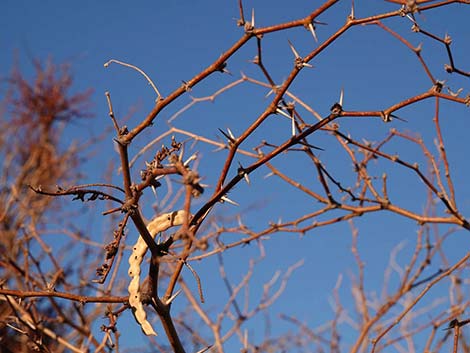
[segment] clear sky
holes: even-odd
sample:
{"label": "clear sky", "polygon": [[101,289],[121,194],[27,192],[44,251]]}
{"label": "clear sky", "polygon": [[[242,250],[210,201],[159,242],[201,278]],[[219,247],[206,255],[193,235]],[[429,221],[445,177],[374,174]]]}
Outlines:
{"label": "clear sky", "polygon": [[[127,118],[130,127],[142,119],[153,105],[155,94],[142,77],[132,70],[116,65],[104,68],[103,64],[112,58],[137,65],[150,76],[164,96],[209,65],[242,36],[243,30],[236,26],[238,11],[237,1],[82,1],[70,2],[47,0],[41,2],[4,0],[0,6],[0,76],[6,77],[17,60],[23,73],[32,74],[31,57],[45,60],[50,56],[56,63],[71,62],[76,91],[93,87],[93,119],[66,133],[70,138],[79,140],[88,133],[97,135],[110,126],[104,92],[110,91],[118,118]],[[425,92],[432,85],[412,51],[377,26],[359,26],[353,28],[310,63],[315,67],[303,72],[293,84],[291,91],[325,117],[344,89],[344,109],[349,110],[381,110],[406,98]],[[305,264],[294,273],[284,294],[272,308],[272,333],[280,333],[293,328],[277,319],[279,313],[294,315],[314,328],[334,315],[330,306],[333,289],[341,273],[344,277],[340,293],[345,305],[354,311],[350,301],[349,275],[357,270],[351,254],[351,228],[347,223],[313,230],[301,238],[296,234],[277,234],[265,243],[266,257],[257,268],[251,286],[252,303],[260,296],[263,284],[278,270],[284,271],[301,258]],[[316,207],[310,200],[277,180],[263,179],[267,168],[253,173],[251,186],[239,185],[231,195],[241,206],[237,208],[225,204],[216,208],[215,215],[229,219],[240,210],[245,223],[256,230],[263,229],[268,221],[289,220]],[[217,128],[229,128],[237,135],[269,105],[268,90],[245,82],[217,98],[214,103],[202,102],[176,118],[172,125],[215,139],[220,135]],[[367,215],[354,221],[360,232],[359,248],[367,266],[367,290],[380,293],[384,270],[388,263],[390,251],[404,241],[403,264],[413,247],[417,229],[415,222],[388,213],[384,215]],[[468,186],[468,152],[469,110],[459,105],[442,103],[443,130],[462,213],[470,216],[470,190]],[[383,139],[391,128],[419,133],[434,154],[433,103],[429,100],[412,109],[404,109],[397,114],[408,122],[394,121],[388,125],[377,119],[347,119],[340,122],[341,128],[360,140],[360,135],[371,142]],[[451,35],[456,64],[464,70],[470,70],[470,6],[452,5],[443,10],[435,10],[416,15],[417,21],[438,36]],[[292,68],[293,56],[288,44],[289,39],[301,55],[307,54],[318,45],[307,30],[297,29],[266,35],[263,41],[263,53],[266,66],[277,83],[282,83]],[[416,46],[423,42],[423,57],[438,80],[444,80],[454,91],[463,86],[465,93],[469,91],[469,79],[447,74],[443,68],[447,58],[444,46],[411,31],[411,23],[406,17],[383,21]],[[321,1],[245,1],[247,17],[254,7],[257,28],[307,16]],[[192,97],[203,97],[240,78],[241,72],[263,81],[260,70],[250,62],[257,53],[254,39],[240,50],[227,64],[231,75],[217,73],[192,90]],[[396,165],[378,163],[376,167],[390,173],[390,192],[395,202],[420,212],[425,208],[426,194],[409,170],[398,169]],[[218,261],[214,258],[194,265],[201,277],[207,298],[205,308],[211,310],[220,306],[226,294],[215,267]],[[352,165],[324,133],[310,141],[324,149],[319,155],[327,167],[346,178],[352,178]],[[341,1],[318,19],[328,25],[318,25],[316,33],[320,43],[343,24],[350,10],[350,1]],[[101,181],[108,161],[116,156],[110,137],[100,144],[100,153],[87,162],[87,182]],[[225,256],[227,271],[237,282],[246,270],[249,260],[257,256],[257,249],[253,246],[228,251]],[[249,140],[245,148],[249,149],[264,139],[277,144],[289,137],[290,127],[288,120],[280,119],[268,129]],[[199,171],[206,183],[214,186],[217,170],[225,155],[212,154],[213,148],[201,146],[202,156]],[[298,170],[292,174],[305,184],[316,182],[316,173],[301,169],[305,158],[290,154],[274,164],[285,169]],[[165,121],[191,100],[187,94],[163,112],[155,125],[133,151],[167,129]],[[362,17],[397,9],[396,4],[379,1],[356,1],[356,17]],[[412,163],[426,164],[416,146],[394,143],[387,152],[398,153]],[[131,347],[144,338],[132,322],[124,319],[121,326],[123,347]],[[459,231],[460,240],[449,239],[448,246],[451,264],[461,257],[469,245],[468,234]],[[257,342],[263,339],[262,317],[247,326]],[[101,240],[101,222],[95,218],[95,235]],[[352,342],[346,329],[342,343],[346,346]],[[309,123],[315,121],[315,117],[304,112]],[[148,218],[153,215],[150,207],[143,212]],[[232,341],[233,351],[239,351],[239,343]]]}

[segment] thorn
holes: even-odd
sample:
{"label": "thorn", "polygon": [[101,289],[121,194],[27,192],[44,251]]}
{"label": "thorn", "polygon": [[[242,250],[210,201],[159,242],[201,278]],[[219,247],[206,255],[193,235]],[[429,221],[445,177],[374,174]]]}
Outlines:
{"label": "thorn", "polygon": [[395,115],[391,113],[387,113],[384,111],[381,112],[381,117],[384,122],[387,123],[392,121],[392,118],[405,122],[409,122],[408,121]]}
{"label": "thorn", "polygon": [[250,185],[249,173],[248,175],[248,173],[244,173],[244,178],[247,184]]}
{"label": "thorn", "polygon": [[254,29],[255,26],[255,11],[253,7],[252,9],[252,13],[251,24]]}
{"label": "thorn", "polygon": [[295,136],[296,134],[295,119],[293,114],[291,117],[292,124],[291,122],[291,130],[292,136]]}
{"label": "thorn", "polygon": [[172,295],[166,302],[165,304],[168,305],[170,305],[177,296],[181,293],[182,289],[180,289]]}
{"label": "thorn", "polygon": [[246,172],[244,168],[240,162],[238,162],[239,164],[238,172],[239,174],[242,173],[245,180],[248,185],[250,185],[250,181],[248,173]]}
{"label": "thorn", "polygon": [[265,98],[269,97],[272,94],[277,92],[277,91],[280,87],[280,85],[277,85],[272,88],[271,89],[265,96]]}
{"label": "thorn", "polygon": [[228,134],[221,129],[219,128],[217,129],[228,139],[230,143],[235,143],[236,139],[233,136],[233,135],[229,129],[228,128],[229,133],[230,134]]}
{"label": "thorn", "polygon": [[222,203],[225,202],[229,203],[236,206],[239,206],[239,204],[234,201],[230,199],[226,196],[222,196],[220,199]]}
{"label": "thorn", "polygon": [[195,353],[202,353],[207,352],[211,347],[212,349],[212,345],[210,345],[202,349]]}
{"label": "thorn", "polygon": [[230,129],[231,128],[227,128],[227,130],[230,136],[234,141],[235,139],[235,138],[233,134]]}
{"label": "thorn", "polygon": [[228,146],[224,145],[220,147],[215,148],[217,149],[212,150],[212,152],[219,152],[228,148],[226,147]]}
{"label": "thorn", "polygon": [[413,24],[417,24],[416,23],[415,19],[409,14],[406,14],[406,16]]}
{"label": "thorn", "polygon": [[313,68],[314,66],[308,63],[304,62],[302,64],[303,67]]}
{"label": "thorn", "polygon": [[184,145],[183,143],[178,157],[178,161],[179,161],[181,162],[183,157],[184,151]]}
{"label": "thorn", "polygon": [[240,214],[238,214],[237,217],[237,221],[240,228],[243,229],[245,227],[242,221]]}
{"label": "thorn", "polygon": [[350,13],[349,18],[350,20],[354,20],[355,18],[355,7],[354,0],[352,0],[351,12]]}
{"label": "thorn", "polygon": [[187,167],[190,162],[197,159],[197,152],[193,154],[182,164],[186,167]]}
{"label": "thorn", "polygon": [[266,179],[274,175],[274,174],[275,173],[271,172],[267,174],[262,178]]}
{"label": "thorn", "polygon": [[225,62],[223,63],[216,69],[220,72],[225,73],[231,75],[232,75],[230,71],[227,68],[227,63]]}
{"label": "thorn", "polygon": [[417,47],[412,50],[416,51],[414,52],[418,54],[422,51],[423,43],[420,43]]}
{"label": "thorn", "polygon": [[157,194],[155,186],[151,185],[151,188],[153,193],[156,198],[157,198]]}
{"label": "thorn", "polygon": [[389,115],[395,119],[399,120],[403,122],[409,122],[405,119],[400,117],[393,114],[391,114]]}
{"label": "thorn", "polygon": [[258,55],[257,55],[251,60],[249,60],[247,61],[256,65],[259,65],[260,64],[260,60]]}
{"label": "thorn", "polygon": [[[277,93],[278,89],[283,85],[281,84],[279,85],[273,85],[275,86],[271,87],[271,90],[266,94],[265,98],[269,96],[273,93]],[[283,82],[284,84],[284,81]]]}
{"label": "thorn", "polygon": [[293,45],[290,41],[289,39],[288,41],[289,45],[295,57],[295,59],[297,59],[301,58],[297,51],[296,50]]}
{"label": "thorn", "polygon": [[339,103],[341,106],[341,107],[343,106],[344,90],[342,86],[340,93]]}
{"label": "thorn", "polygon": [[318,40],[315,30],[315,28],[312,22],[310,22],[308,26],[309,29],[316,43],[317,42],[318,44]]}
{"label": "thorn", "polygon": [[313,145],[302,141],[298,143],[300,143],[300,144],[313,149],[324,151],[324,149],[320,147],[316,146]]}
{"label": "thorn", "polygon": [[281,109],[279,108],[277,108],[276,111],[276,113],[280,114],[289,119],[291,119],[291,116]]}

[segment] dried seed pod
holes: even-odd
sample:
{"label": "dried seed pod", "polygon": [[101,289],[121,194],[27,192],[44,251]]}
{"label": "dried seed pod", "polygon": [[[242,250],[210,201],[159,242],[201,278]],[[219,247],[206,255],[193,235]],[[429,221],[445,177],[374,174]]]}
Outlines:
{"label": "dried seed pod", "polygon": [[[140,235],[133,248],[133,250],[129,258],[129,266],[128,275],[132,278],[128,287],[129,297],[129,303],[132,309],[135,318],[141,327],[143,332],[147,335],[157,335],[150,324],[146,319],[146,313],[142,305],[140,287],[140,279],[141,265],[147,249],[147,245],[142,237]],[[171,227],[182,225],[187,213],[183,210],[167,213],[166,213],[156,217],[148,223],[147,228],[153,239],[160,232],[165,231]]]}

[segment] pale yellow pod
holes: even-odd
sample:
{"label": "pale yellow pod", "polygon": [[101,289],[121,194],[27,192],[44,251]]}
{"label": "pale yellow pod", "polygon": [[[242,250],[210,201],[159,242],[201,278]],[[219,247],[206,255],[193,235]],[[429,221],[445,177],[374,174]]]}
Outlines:
{"label": "pale yellow pod", "polygon": [[[146,319],[146,313],[141,302],[140,287],[140,279],[141,265],[145,254],[147,250],[147,245],[142,237],[140,235],[128,260],[129,264],[128,276],[132,278],[128,286],[129,298],[129,304],[131,307],[135,318],[141,327],[142,331],[147,335],[157,335],[151,325]],[[154,238],[160,232],[165,231],[171,227],[182,225],[186,215],[185,210],[181,210],[173,212],[166,213],[156,217],[146,225],[150,235]]]}

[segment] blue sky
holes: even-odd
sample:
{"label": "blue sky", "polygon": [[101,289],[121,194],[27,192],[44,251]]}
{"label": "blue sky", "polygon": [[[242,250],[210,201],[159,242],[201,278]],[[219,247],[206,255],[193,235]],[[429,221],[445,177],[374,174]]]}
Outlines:
{"label": "blue sky", "polygon": [[[236,26],[238,11],[237,1],[171,2],[142,1],[133,3],[121,1],[41,2],[5,0],[1,6],[0,75],[7,76],[17,59],[22,71],[31,74],[30,58],[53,59],[56,63],[71,62],[77,91],[92,87],[94,118],[66,133],[70,138],[79,140],[88,133],[96,135],[110,126],[104,92],[110,91],[117,117],[121,119],[134,110],[127,123],[130,127],[142,119],[153,105],[155,94],[139,74],[115,64],[105,69],[103,64],[112,58],[137,65],[152,78],[162,94],[166,95],[213,62],[242,35],[242,29]],[[344,109],[349,110],[381,110],[406,98],[427,91],[431,85],[416,57],[411,51],[377,26],[354,27],[313,61],[314,69],[304,70],[291,87],[291,91],[325,117],[343,87],[345,94]],[[327,303],[339,274],[344,274],[343,300],[348,303],[348,274],[356,268],[350,251],[351,232],[347,223],[314,230],[301,238],[293,234],[277,234],[266,242],[267,255],[255,274],[251,288],[254,299],[277,269],[284,271],[300,258],[306,262],[291,278],[290,286],[273,308],[273,321],[278,313],[288,313],[315,327],[333,315]],[[229,128],[238,135],[269,105],[266,89],[245,82],[216,99],[214,103],[202,102],[173,121],[174,126],[197,132],[213,140],[221,134],[216,130]],[[288,220],[317,206],[277,180],[263,179],[267,169],[253,172],[251,186],[238,185],[232,196],[241,206],[237,209],[227,205],[216,207],[215,214],[229,218],[241,209],[246,223],[254,229],[263,229],[269,221]],[[388,213],[383,215],[370,215],[354,220],[362,235],[359,246],[366,264],[369,290],[378,292],[391,249],[402,241],[406,242],[404,260],[413,247],[417,227],[415,222]],[[468,107],[442,102],[443,131],[458,195],[458,202],[464,215],[470,215],[470,191],[468,187],[467,136],[470,127]],[[429,100],[412,109],[404,109],[399,113],[408,123],[395,121],[387,125],[376,119],[345,119],[339,122],[342,130],[371,141],[383,139],[392,127],[404,131],[419,132],[434,154],[433,101]],[[441,10],[435,10],[416,15],[419,23],[439,36],[450,35],[457,65],[468,72],[470,49],[470,6],[453,5]],[[300,55],[308,54],[316,45],[308,31],[297,28],[288,31],[266,35],[263,41],[263,53],[266,66],[276,82],[281,83],[291,71],[293,57],[286,40],[292,41]],[[416,46],[423,42],[423,57],[436,77],[456,91],[460,86],[468,93],[468,79],[445,73],[443,66],[447,61],[445,47],[410,31],[411,23],[405,17],[383,21]],[[264,26],[307,16],[321,1],[245,1],[246,13],[255,8],[256,26]],[[262,80],[259,69],[249,62],[257,53],[254,39],[240,50],[229,62],[227,67],[233,75],[214,74],[191,91],[193,97],[203,97],[239,78],[241,71],[251,77]],[[426,194],[409,170],[397,169],[395,165],[377,162],[378,176],[382,169],[390,174],[390,186],[394,201],[420,212],[425,206]],[[319,155],[329,169],[345,178],[353,178],[352,167],[326,134],[319,134],[310,141],[325,149]],[[214,258],[194,265],[206,287],[208,308],[217,307],[225,291],[214,273],[216,262]],[[344,22],[349,12],[350,2],[341,1],[317,20],[328,23],[317,27],[317,35],[321,43]],[[87,182],[100,181],[109,160],[116,157],[110,137],[99,146],[101,152],[87,162]],[[279,143],[289,137],[290,126],[287,120],[278,118],[247,142],[246,149],[256,146],[262,138]],[[240,279],[250,258],[256,257],[256,248],[230,250],[225,256],[227,270],[234,280]],[[166,130],[166,120],[191,100],[186,94],[161,113],[154,127],[145,133],[132,152]],[[225,155],[212,153],[213,148],[198,144],[202,152],[199,172],[211,186]],[[356,16],[361,17],[396,9],[396,5],[380,1],[356,2]],[[387,152],[398,153],[409,161],[425,165],[421,152],[414,146],[402,142],[390,146]],[[273,162],[277,167],[295,170],[308,161],[294,153]],[[467,239],[452,240],[447,243],[451,263],[461,257],[469,244]],[[123,320],[132,335],[122,336],[123,347],[131,347],[142,338],[132,322]],[[307,173],[294,173],[295,177],[315,189],[316,176],[309,164]],[[256,319],[249,329],[260,341],[263,334]],[[150,218],[152,198],[148,195],[143,213]],[[100,241],[101,220],[94,216],[95,233]],[[289,326],[276,322],[272,332],[282,332]],[[303,112],[308,121],[313,122],[315,117]],[[346,334],[343,344],[352,343]],[[240,349],[235,340],[230,347]]]}

